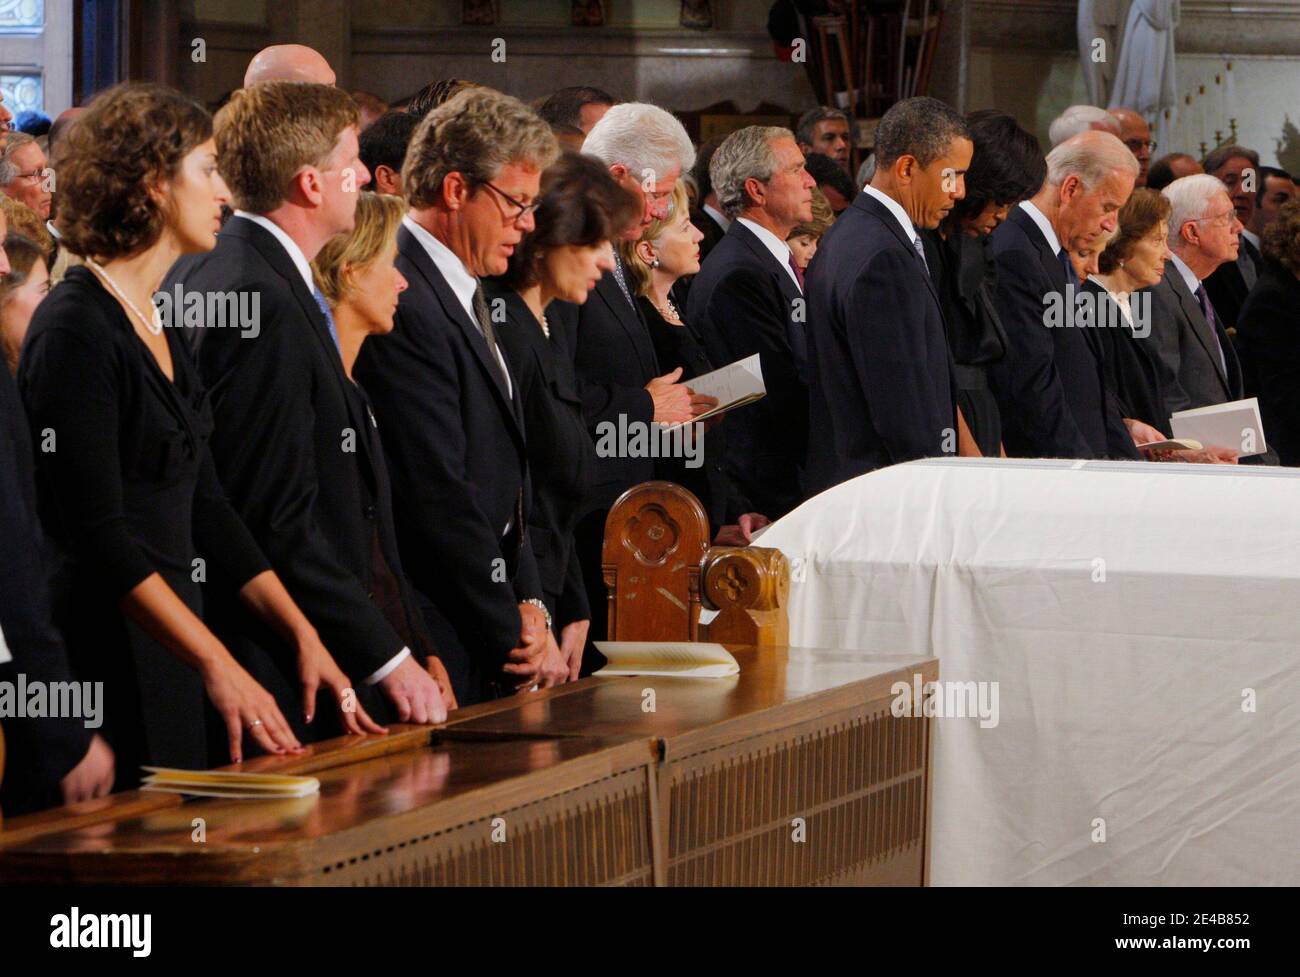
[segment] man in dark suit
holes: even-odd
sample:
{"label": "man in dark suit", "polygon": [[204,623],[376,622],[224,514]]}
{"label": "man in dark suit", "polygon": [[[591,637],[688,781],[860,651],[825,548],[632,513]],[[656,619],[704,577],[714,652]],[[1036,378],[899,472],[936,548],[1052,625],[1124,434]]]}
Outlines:
{"label": "man in dark suit", "polygon": [[410,208],[398,236],[397,266],[410,285],[400,296],[393,333],[364,344],[354,372],[371,397],[385,438],[404,564],[424,603],[425,618],[461,703],[478,702],[514,688],[562,683],[569,673],[556,645],[527,530],[527,457],[519,395],[495,336],[496,313],[490,313],[480,278],[503,274],[514,248],[531,228],[541,173],[559,154],[551,129],[519,101],[488,88],[465,89],[428,114],[414,136],[402,175]]}
{"label": "man in dark suit", "polygon": [[803,155],[789,129],[753,126],[731,133],[715,153],[711,163],[711,180],[731,227],[693,280],[686,319],[703,337],[710,360],[719,367],[759,353],[767,394],[763,399],[726,417],[727,434],[724,466],[728,475],[757,511],[775,520],[802,502],[801,476],[808,435],[807,345],[804,331],[806,315],[801,276],[785,239],[800,222],[811,220],[813,178],[806,172]]}
{"label": "man in dark suit", "polygon": [[[0,683],[10,683],[15,696],[21,682],[29,688],[44,687],[48,694],[51,683],[74,682],[61,636],[53,626],[45,542],[36,511],[35,473],[29,427],[14,380],[7,369],[0,369],[0,543],[6,555],[0,562]],[[80,717],[2,717],[8,754],[4,778],[0,786],[0,809],[12,816],[58,804],[85,800],[109,793],[115,780],[114,752],[90,726],[94,716]],[[9,270],[0,247],[0,273]]]}
{"label": "man in dark suit", "polygon": [[[309,262],[329,238],[352,228],[358,188],[370,176],[358,158],[356,109],[346,92],[324,85],[270,81],[237,91],[221,115],[215,135],[220,167],[239,209],[223,228],[212,251],[178,262],[163,285],[166,295],[196,293],[207,296],[230,296],[256,303],[247,320],[206,322],[194,337],[199,370],[212,399],[215,427],[210,446],[225,490],[284,584],[346,673],[356,682],[365,709],[386,715],[386,699],[402,721],[442,722],[446,711],[440,691],[371,597],[376,557],[373,551],[376,481],[362,433],[369,422],[349,397],[329,308],[315,284]],[[286,717],[298,716],[295,672],[281,642],[217,587],[210,587],[212,624],[234,654],[277,698]]]}
{"label": "man in dark suit", "polygon": [[948,105],[925,96],[897,102],[882,118],[876,132],[877,167],[871,181],[825,235],[807,271],[808,355],[812,401],[808,461],[809,495],[878,468],[921,457],[957,453],[959,416],[955,407],[952,368],[939,299],[925,261],[918,228],[935,228],[964,194],[964,174],[972,159],[973,145],[964,119]]}
{"label": "man in dark suit", "polygon": [[1214,176],[1204,174],[1179,179],[1161,191],[1172,205],[1169,232],[1172,260],[1167,264],[1162,280],[1153,287],[1151,333],[1158,351],[1157,365],[1167,413],[1238,400],[1243,396],[1242,372],[1232,340],[1210,294],[1209,281],[1216,269],[1233,264],[1237,258],[1242,224],[1226,189]]}
{"label": "man in dark suit", "polygon": [[[579,310],[572,346],[584,416],[593,441],[599,446],[602,431],[634,430],[655,423],[668,425],[686,422],[712,405],[712,398],[697,398],[679,381],[680,368],[662,376],[650,335],[635,305],[628,278],[615,249],[613,271],[604,274]],[[625,103],[612,107],[589,132],[582,151],[603,161],[616,181],[644,200],[641,221],[625,229],[624,238],[636,241],[645,225],[666,218],[675,182],[694,159],[694,150],[682,124],[665,110],[645,103]],[[604,640],[607,629],[607,602],[601,569],[605,517],[613,504],[626,489],[655,478],[655,458],[633,455],[622,446],[611,455],[598,454],[575,537],[592,610],[590,640]],[[584,657],[584,670],[600,660],[590,647]]]}
{"label": "man in dark suit", "polygon": [[1118,211],[1131,194],[1139,168],[1136,158],[1117,137],[1102,131],[1087,131],[1061,143],[1047,156],[1048,176],[1033,198],[1020,204],[990,237],[998,274],[995,303],[1007,334],[1008,352],[990,373],[1003,422],[1003,441],[1007,455],[1025,457],[1103,458],[1140,458],[1135,444],[1160,439],[1160,434],[1143,422],[1123,420],[1117,404],[1104,385],[1103,351],[1094,330],[1083,326],[1084,316],[1076,315],[1075,292],[1079,285],[1069,253],[1096,249],[1116,227]]}
{"label": "man in dark suit", "polygon": [[1205,278],[1205,290],[1218,318],[1230,337],[1234,334],[1240,309],[1263,269],[1263,258],[1256,240],[1252,242],[1244,230],[1252,226],[1263,176],[1258,153],[1251,149],[1238,146],[1225,146],[1212,151],[1203,161],[1204,172],[1219,180],[1226,189],[1239,223],[1240,246],[1232,260],[1223,262]]}

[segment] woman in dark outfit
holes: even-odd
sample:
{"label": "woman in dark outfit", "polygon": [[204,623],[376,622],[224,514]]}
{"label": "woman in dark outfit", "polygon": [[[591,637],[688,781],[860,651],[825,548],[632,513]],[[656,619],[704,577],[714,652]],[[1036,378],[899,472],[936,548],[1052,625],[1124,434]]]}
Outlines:
{"label": "woman in dark outfit", "polygon": [[[271,753],[300,749],[272,696],[256,683],[203,623],[199,583],[212,571],[239,582],[242,599],[296,647],[310,717],[318,684],[329,686],[341,705],[349,684],[272,570],[223,494],[207,447],[211,415],[181,333],[163,323],[151,297],[178,256],[213,248],[222,205],[230,196],[217,172],[210,116],[180,93],[149,85],[123,85],[99,95],[60,143],[60,230],[64,244],[85,258],[37,309],[20,362],[19,381],[37,451],[38,503],[43,523],[62,553],[55,589],[72,662],[80,681],[104,681],[105,735],[117,756],[118,787],[137,784],[141,763],[196,768],[209,766],[204,710],[205,694],[221,717],[232,761],[240,761],[245,732]],[[348,730],[378,730],[362,712],[344,713]]]}
{"label": "woman in dark outfit", "polygon": [[988,368],[1006,354],[1006,336],[993,302],[996,274],[988,237],[1005,219],[1012,206],[1036,192],[1046,176],[1046,163],[1036,137],[1019,127],[1011,117],[991,109],[972,113],[967,119],[975,149],[965,180],[965,194],[937,229],[920,231],[927,262],[938,291],[955,371],[959,407],[983,456],[1002,455],[1000,416],[988,382]]}
{"label": "woman in dark outfit", "polygon": [[[705,351],[703,341],[685,320],[669,293],[679,278],[696,274],[700,269],[699,244],[704,235],[691,223],[684,184],[677,182],[666,218],[650,222],[636,242],[621,241],[619,245],[639,310],[647,324],[661,369],[666,373],[681,367],[682,382],[715,370]],[[724,471],[725,415],[683,431],[685,457],[662,458],[658,465],[659,476],[687,488],[697,497],[708,516],[715,543],[723,545],[747,546],[753,532],[769,524],[766,516],[751,511],[751,506]],[[692,444],[691,438],[703,439]]]}
{"label": "woman in dark outfit", "polygon": [[504,350],[524,417],[532,497],[528,510],[529,535],[560,652],[569,664],[569,680],[578,679],[590,621],[590,609],[574,541],[574,529],[596,451],[583,418],[573,362],[573,332],[577,323],[576,306],[582,304],[603,274],[614,267],[610,239],[635,218],[641,205],[634,195],[619,187],[603,165],[591,158],[567,152],[543,175],[535,213],[535,229],[514,251],[506,274],[484,286],[496,322],[496,337]]}
{"label": "woman in dark outfit", "polygon": [[[1137,188],[1119,213],[1117,231],[1097,257],[1097,272],[1085,280],[1079,290],[1091,298],[1079,314],[1093,317],[1086,327],[1096,329],[1104,352],[1104,381],[1128,427],[1137,420],[1156,429],[1167,438],[1171,436],[1170,422],[1155,363],[1159,352],[1152,331],[1150,296],[1143,292],[1159,282],[1171,254],[1168,245],[1168,224],[1172,206],[1163,195],[1145,188]],[[1164,453],[1172,460],[1212,463],[1230,463],[1236,460],[1229,452],[1210,449],[1203,451],[1180,451]]]}

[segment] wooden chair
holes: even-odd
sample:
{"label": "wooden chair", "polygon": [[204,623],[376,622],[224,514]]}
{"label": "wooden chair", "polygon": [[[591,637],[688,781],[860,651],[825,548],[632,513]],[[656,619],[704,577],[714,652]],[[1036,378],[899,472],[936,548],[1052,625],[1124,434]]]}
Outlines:
{"label": "wooden chair", "polygon": [[[631,488],[616,502],[607,517],[603,550],[603,578],[608,592],[608,639],[627,641],[708,641],[769,647],[788,643],[789,563],[780,551],[758,547],[709,547],[709,523],[698,500],[686,489],[671,482],[651,481]],[[708,625],[700,625],[701,606],[717,612]]]}
{"label": "wooden chair", "polygon": [[608,591],[608,640],[646,641],[697,640],[700,565],[709,547],[709,524],[700,502],[684,487],[665,481],[652,481],[632,487],[618,499],[607,517],[603,545],[603,579]]}

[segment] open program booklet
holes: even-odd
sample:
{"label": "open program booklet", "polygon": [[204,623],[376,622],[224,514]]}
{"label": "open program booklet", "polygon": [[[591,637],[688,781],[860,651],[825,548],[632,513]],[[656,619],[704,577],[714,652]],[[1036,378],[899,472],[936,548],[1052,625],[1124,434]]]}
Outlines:
{"label": "open program booklet", "polygon": [[608,664],[593,674],[604,676],[660,676],[706,678],[719,678],[739,674],[739,666],[733,657],[721,644],[692,642],[626,642],[596,641],[595,646],[608,660]]}

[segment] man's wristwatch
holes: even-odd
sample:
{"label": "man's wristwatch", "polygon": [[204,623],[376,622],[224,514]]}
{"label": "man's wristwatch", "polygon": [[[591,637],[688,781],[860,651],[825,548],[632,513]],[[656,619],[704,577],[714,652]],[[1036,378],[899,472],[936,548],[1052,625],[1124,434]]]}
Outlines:
{"label": "man's wristwatch", "polygon": [[540,599],[536,598],[526,598],[521,603],[529,604],[539,608],[544,616],[546,627],[548,631],[553,630],[553,626],[552,617],[544,602]]}

